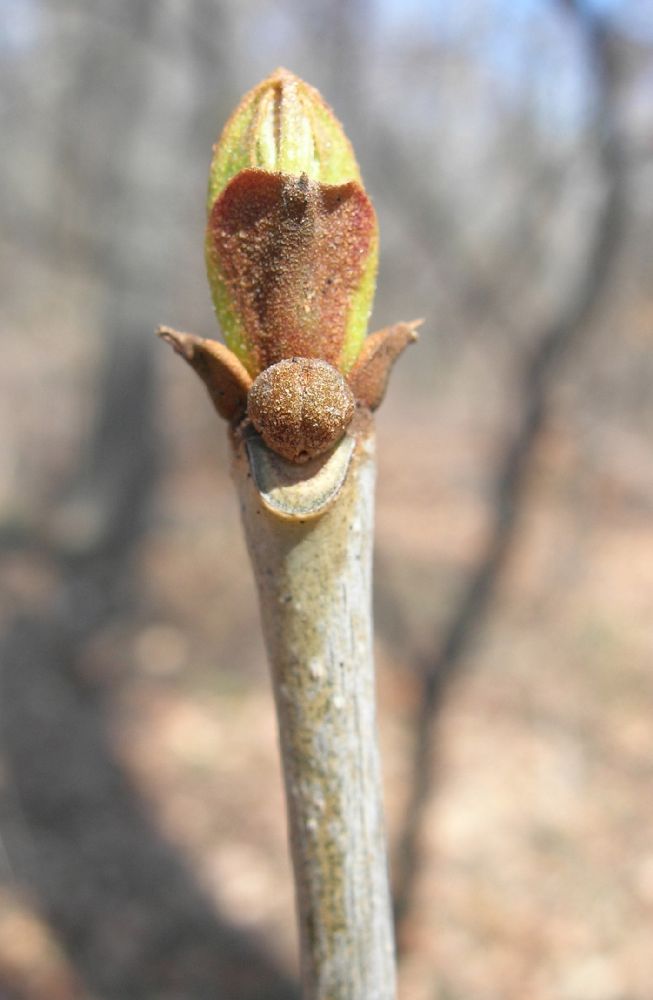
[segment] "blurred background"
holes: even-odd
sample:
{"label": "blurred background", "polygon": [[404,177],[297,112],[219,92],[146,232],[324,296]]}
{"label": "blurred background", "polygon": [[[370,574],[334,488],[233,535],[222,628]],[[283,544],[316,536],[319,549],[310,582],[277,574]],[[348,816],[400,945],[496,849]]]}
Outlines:
{"label": "blurred background", "polygon": [[273,711],[253,587],[228,472],[226,436],[193,374],[152,335],[159,322],[217,337],[203,266],[204,193],[211,146],[240,95],[281,63],[318,87],[346,125],[381,220],[382,261],[372,328],[423,315],[422,339],[401,361],[378,419],[379,465],[375,595],[380,723],[401,961],[401,1000],[645,1000],[653,996],[653,675],[653,283],[653,12],[647,0],[205,0],[0,0],[1,231],[0,504],[0,999],[10,1000],[297,1000],[295,929]]}

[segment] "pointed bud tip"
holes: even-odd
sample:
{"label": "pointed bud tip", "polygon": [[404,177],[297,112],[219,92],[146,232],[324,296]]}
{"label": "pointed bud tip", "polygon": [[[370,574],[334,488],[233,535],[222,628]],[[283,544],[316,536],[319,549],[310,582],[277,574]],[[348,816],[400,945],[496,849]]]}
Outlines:
{"label": "pointed bud tip", "polygon": [[209,178],[208,203],[209,211],[230,180],[241,170],[251,168],[292,175],[306,174],[310,179],[329,184],[341,184],[351,180],[360,181],[360,171],[351,145],[339,121],[319,92],[285,67],[279,67],[245,95],[227,123],[218,141],[214,146]]}
{"label": "pointed bud tip", "polygon": [[289,80],[300,81],[299,77],[285,67],[279,66],[258,86],[261,86],[266,83],[274,83],[278,81],[284,81]]}

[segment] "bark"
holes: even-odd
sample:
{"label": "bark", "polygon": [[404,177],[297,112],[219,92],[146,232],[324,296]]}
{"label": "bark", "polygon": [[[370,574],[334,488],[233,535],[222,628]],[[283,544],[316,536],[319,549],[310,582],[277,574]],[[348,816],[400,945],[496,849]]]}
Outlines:
{"label": "bark", "polygon": [[[235,438],[233,474],[239,495],[244,526],[257,584],[277,708],[288,812],[290,843],[295,876],[304,1000],[392,1000],[395,995],[394,948],[383,821],[380,771],[376,732],[371,612],[371,576],[375,463],[370,430],[359,436],[340,492],[317,517],[281,516],[266,504],[256,486],[258,458],[242,438]],[[295,492],[298,511],[307,509],[301,493],[311,489],[312,468],[307,477],[285,486],[285,505]],[[352,444],[345,439],[335,452],[344,451]]]}

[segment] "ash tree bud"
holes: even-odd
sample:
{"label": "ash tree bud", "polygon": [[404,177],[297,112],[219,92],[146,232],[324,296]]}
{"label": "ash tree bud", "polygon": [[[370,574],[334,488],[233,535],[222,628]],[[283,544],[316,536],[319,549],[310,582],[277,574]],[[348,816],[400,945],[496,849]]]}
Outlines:
{"label": "ash tree bud", "polygon": [[215,309],[229,348],[237,355],[254,378],[270,364],[295,356],[322,358],[345,373],[351,369],[362,346],[373,298],[378,257],[378,231],[375,211],[364,190],[354,152],[338,120],[316,90],[282,68],[249,92],[231,117],[215,147],[210,170],[206,243],[207,268]]}
{"label": "ash tree bud", "polygon": [[159,333],[190,363],[205,383],[219,415],[236,422],[247,415],[267,446],[288,461],[300,463],[330,450],[343,436],[357,407],[375,410],[383,398],[390,368],[405,346],[415,339],[414,324],[398,324],[366,338],[378,263],[378,229],[375,211],[365,191],[352,147],[335,115],[317,91],[287,70],[279,69],[244,96],[214,147],[209,177],[205,250],[208,278],[216,313],[227,345],[162,328]]}

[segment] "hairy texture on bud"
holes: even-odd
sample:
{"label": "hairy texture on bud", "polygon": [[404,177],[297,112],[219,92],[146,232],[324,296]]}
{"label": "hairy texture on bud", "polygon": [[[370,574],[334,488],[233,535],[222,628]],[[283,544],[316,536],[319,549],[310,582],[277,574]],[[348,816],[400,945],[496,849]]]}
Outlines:
{"label": "hairy texture on bud", "polygon": [[[214,306],[227,344],[254,378],[266,365],[294,355],[323,356],[345,373],[351,369],[362,347],[373,299],[378,261],[378,233],[375,213],[365,193],[354,153],[341,125],[318,91],[285,69],[279,69],[243,97],[214,148],[209,178],[206,262]],[[343,242],[343,214],[333,214],[334,189],[344,191],[353,210],[345,218],[347,237]],[[273,329],[262,324],[276,314],[283,297],[293,321],[276,325]],[[254,222],[242,199],[252,198],[260,214],[253,232]],[[247,262],[242,251],[249,240],[257,241]],[[269,346],[283,326],[286,331],[278,347]],[[243,264],[254,262],[254,272],[249,276],[243,272]],[[297,195],[301,187],[305,191],[304,210]],[[267,291],[273,296],[270,305],[264,300]],[[320,325],[323,312],[329,328]],[[307,256],[298,268],[300,252]],[[326,353],[321,352],[325,342],[330,345]],[[264,177],[272,179],[266,188]],[[238,258],[232,267],[234,250]]]}
{"label": "hairy texture on bud", "polygon": [[340,373],[329,364],[321,360],[291,357],[265,369],[253,383],[248,396],[248,414],[267,446],[290,462],[301,463],[328,450],[342,437],[354,414],[355,402],[350,389]]}
{"label": "hairy texture on bud", "polygon": [[245,169],[233,179],[213,206],[207,229],[206,255],[210,281],[227,344],[253,376],[280,360],[295,356],[323,359],[346,373],[357,357],[365,335],[377,256],[377,228],[374,210],[362,187],[354,181],[335,186],[311,181],[307,176],[297,177]]}

